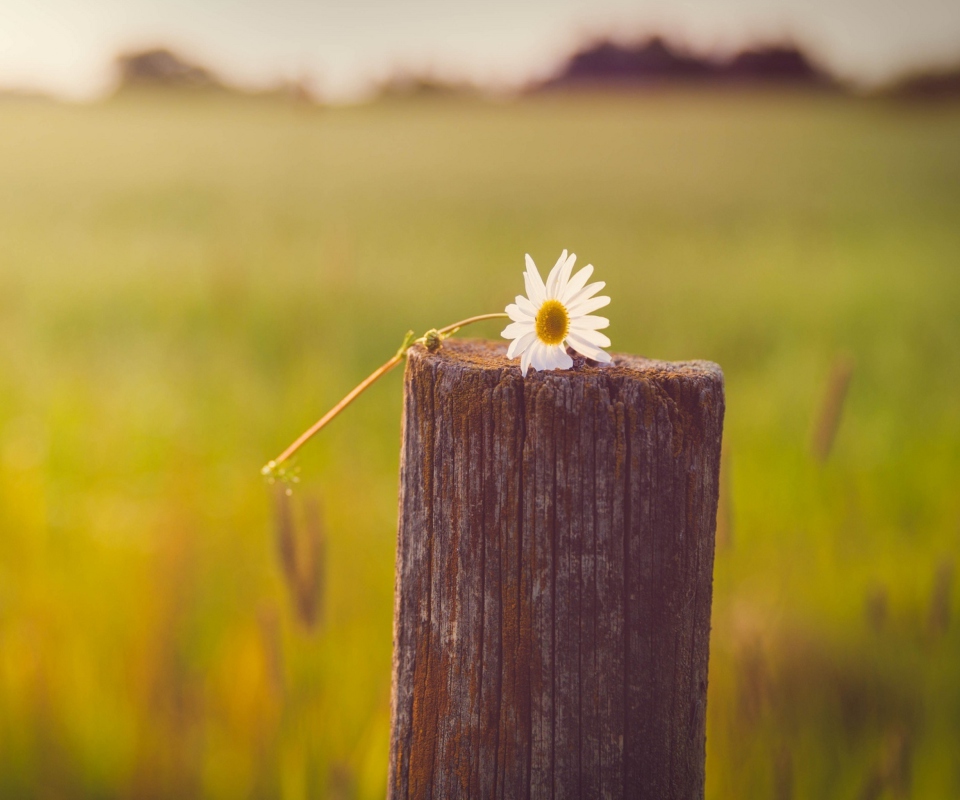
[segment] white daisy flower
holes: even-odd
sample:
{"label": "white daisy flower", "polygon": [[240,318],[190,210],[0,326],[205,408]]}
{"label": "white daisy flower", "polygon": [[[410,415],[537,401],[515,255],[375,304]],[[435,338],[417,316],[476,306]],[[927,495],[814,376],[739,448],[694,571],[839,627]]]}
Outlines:
{"label": "white daisy flower", "polygon": [[566,351],[567,346],[595,362],[610,363],[611,357],[601,348],[610,346],[610,339],[598,331],[609,326],[609,319],[590,314],[610,303],[608,296],[593,297],[606,285],[603,281],[585,285],[593,272],[593,265],[587,265],[571,278],[576,256],[564,250],[544,283],[531,256],[526,254],[526,269],[524,276],[527,296],[520,295],[504,310],[513,322],[502,331],[502,336],[512,340],[507,352],[507,358],[521,357],[521,372],[524,377],[531,366],[534,370],[569,369],[574,363]]}

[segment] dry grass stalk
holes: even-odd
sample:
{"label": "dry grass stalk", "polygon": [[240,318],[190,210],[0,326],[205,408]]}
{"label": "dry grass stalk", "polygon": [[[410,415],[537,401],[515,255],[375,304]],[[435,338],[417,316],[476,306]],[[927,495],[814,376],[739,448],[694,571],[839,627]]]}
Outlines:
{"label": "dry grass stalk", "polygon": [[867,775],[859,795],[859,800],[877,800],[881,797],[905,798],[910,795],[912,764],[912,743],[910,734],[906,730],[898,729],[888,734],[883,740],[882,749],[876,764]]}
{"label": "dry grass stalk", "polygon": [[336,762],[331,766],[328,777],[328,798],[331,800],[347,800],[356,796],[356,781],[352,771],[347,764],[340,762]]}
{"label": "dry grass stalk", "polygon": [[794,772],[792,752],[784,744],[777,753],[774,762],[774,794],[775,800],[793,800],[794,794]]}
{"label": "dry grass stalk", "polygon": [[888,617],[889,609],[889,602],[888,593],[884,586],[877,585],[870,589],[867,595],[865,607],[866,618],[868,623],[873,630],[879,632],[885,625]]}
{"label": "dry grass stalk", "polygon": [[747,725],[753,725],[759,722],[761,716],[769,701],[771,686],[770,676],[767,662],[760,640],[745,643],[739,654],[738,686],[739,710],[741,717]]}
{"label": "dry grass stalk", "polygon": [[953,559],[944,558],[938,566],[932,591],[929,618],[929,630],[933,636],[939,636],[946,632],[950,621],[951,593],[955,570]]}
{"label": "dry grass stalk", "polygon": [[813,455],[820,463],[824,463],[831,453],[841,421],[844,405],[854,368],[854,360],[848,355],[841,355],[836,357],[832,366],[825,394],[821,402],[813,431],[811,446]]}
{"label": "dry grass stalk", "polygon": [[275,493],[275,523],[277,550],[283,577],[295,608],[297,619],[308,629],[315,628],[320,617],[325,555],[325,538],[319,502],[314,498],[308,498],[304,504],[302,529],[298,530],[290,496],[283,487],[278,487]]}

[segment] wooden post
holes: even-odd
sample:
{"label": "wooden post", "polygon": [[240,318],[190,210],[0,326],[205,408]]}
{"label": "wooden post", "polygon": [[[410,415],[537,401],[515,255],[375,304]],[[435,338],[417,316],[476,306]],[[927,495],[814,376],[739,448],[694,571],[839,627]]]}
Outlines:
{"label": "wooden post", "polygon": [[721,369],[708,362],[667,363],[616,355],[614,366],[531,373],[524,380],[501,344],[450,340],[436,353],[413,347],[406,369],[395,604],[390,798],[637,798],[693,800],[704,793],[705,712],[715,527],[724,396]]}

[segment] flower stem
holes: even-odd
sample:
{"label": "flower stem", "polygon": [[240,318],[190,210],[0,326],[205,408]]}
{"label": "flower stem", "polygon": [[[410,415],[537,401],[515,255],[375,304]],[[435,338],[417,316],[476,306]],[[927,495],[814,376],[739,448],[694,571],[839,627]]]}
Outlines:
{"label": "flower stem", "polygon": [[275,467],[285,461],[291,456],[304,444],[331,421],[364,391],[378,379],[393,369],[402,360],[405,353],[398,353],[372,373],[352,390],[329,411],[301,435],[276,458],[263,467],[261,471],[264,475],[269,475]]}
{"label": "flower stem", "polygon": [[[408,334],[396,354],[362,381],[321,418],[303,433],[278,456],[269,462],[260,471],[266,477],[272,476],[277,467],[292,456],[310,439],[330,422],[361,394],[381,377],[389,372],[401,362],[413,344],[423,343],[424,337],[412,341],[412,334]],[[435,331],[442,339],[453,335],[461,328],[474,323],[491,319],[507,317],[506,313],[495,313],[470,317]]]}
{"label": "flower stem", "polygon": [[447,326],[437,331],[442,335],[452,335],[461,328],[473,323],[496,318],[509,318],[506,313],[500,312],[475,316]]}

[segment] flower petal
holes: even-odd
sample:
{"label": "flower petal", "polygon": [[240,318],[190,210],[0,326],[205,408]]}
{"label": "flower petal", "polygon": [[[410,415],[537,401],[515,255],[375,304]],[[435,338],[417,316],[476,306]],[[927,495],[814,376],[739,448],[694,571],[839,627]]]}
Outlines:
{"label": "flower petal", "polygon": [[573,349],[590,359],[603,363],[608,363],[612,360],[607,353],[598,347],[583,339],[576,333],[570,332],[567,336],[566,340]]}
{"label": "flower petal", "polygon": [[554,356],[557,348],[557,345],[548,345],[541,342],[541,355],[540,353],[541,370],[550,370],[555,368]]}
{"label": "flower petal", "polygon": [[521,359],[521,373],[523,377],[525,377],[530,366],[533,350],[537,343],[533,341],[523,352]]}
{"label": "flower petal", "polygon": [[539,306],[544,302],[546,296],[545,292],[545,288],[538,287],[536,283],[536,278],[532,277],[526,272],[523,274],[526,294],[534,305]]}
{"label": "flower petal", "polygon": [[534,262],[530,255],[525,254],[526,270],[524,274],[525,285],[529,299],[537,306],[541,305],[546,298],[546,288]]}
{"label": "flower petal", "polygon": [[557,345],[548,345],[541,343],[541,349],[539,370],[549,370],[555,368],[555,362],[554,358],[557,350]]}
{"label": "flower petal", "polygon": [[593,272],[593,266],[588,264],[579,271],[568,282],[558,299],[564,304],[568,304],[573,297],[582,289]]}
{"label": "flower petal", "polygon": [[531,332],[514,339],[511,342],[508,348],[506,358],[513,359],[519,354],[524,353],[535,340],[536,336],[535,332]]}
{"label": "flower petal", "polygon": [[558,345],[554,348],[550,348],[553,350],[552,357],[552,369],[570,369],[573,365],[573,360],[566,352],[565,348],[561,345]]}
{"label": "flower petal", "polygon": [[570,323],[571,330],[598,330],[608,327],[610,323],[608,318],[597,316],[585,315],[571,318]]}
{"label": "flower petal", "polygon": [[505,311],[509,318],[515,322],[532,322],[531,318],[527,315],[515,304],[510,304],[506,306]]}
{"label": "flower petal", "polygon": [[533,304],[528,298],[522,295],[518,295],[516,298],[516,304],[522,314],[528,315],[531,321],[535,319],[538,312],[538,307]]}
{"label": "flower petal", "polygon": [[606,335],[595,330],[573,330],[572,332],[579,338],[598,347],[609,347],[611,343],[610,339]]}
{"label": "flower petal", "polygon": [[571,318],[583,315],[587,315],[594,311],[607,305],[610,303],[610,297],[606,296],[601,296],[590,299],[580,301],[577,305],[568,307],[568,313]]}
{"label": "flower petal", "polygon": [[546,346],[538,340],[532,344],[530,349],[531,355],[531,359],[530,363],[534,370],[544,370],[548,368],[549,360]]}
{"label": "flower petal", "polygon": [[501,337],[509,339],[515,339],[528,333],[535,333],[534,323],[527,321],[521,322],[511,322],[501,333]]}
{"label": "flower petal", "polygon": [[551,272],[546,283],[547,299],[559,299],[562,294],[576,259],[575,253],[568,256],[567,250],[563,250],[561,255]]}
{"label": "flower petal", "polygon": [[605,282],[596,282],[586,286],[570,298],[565,304],[569,311],[569,308],[592,296],[605,287]]}
{"label": "flower petal", "polygon": [[576,261],[576,255],[571,253],[561,270],[558,279],[556,290],[554,297],[558,299],[566,293],[566,288],[569,282],[572,271]]}
{"label": "flower petal", "polygon": [[567,259],[568,252],[565,248],[561,254],[555,265],[551,270],[546,281],[546,295],[548,299],[556,297],[554,293],[558,276],[563,265]]}

